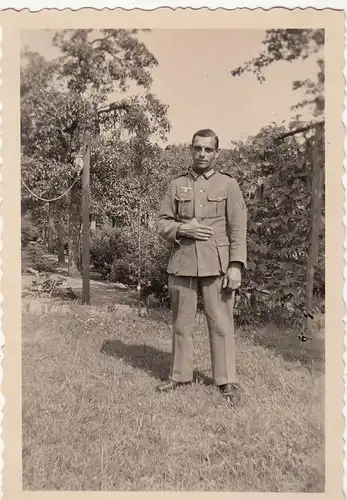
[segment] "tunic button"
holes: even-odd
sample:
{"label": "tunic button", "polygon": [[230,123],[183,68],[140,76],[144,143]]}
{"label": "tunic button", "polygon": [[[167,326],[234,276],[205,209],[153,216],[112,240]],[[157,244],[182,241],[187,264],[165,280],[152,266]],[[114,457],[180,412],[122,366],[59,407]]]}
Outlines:
{"label": "tunic button", "polygon": [[198,221],[201,221],[201,218],[199,216]]}
{"label": "tunic button", "polygon": [[199,191],[202,193],[204,193],[204,190],[202,189]]}
{"label": "tunic button", "polygon": [[203,206],[201,203],[200,205],[199,205],[201,209]]}

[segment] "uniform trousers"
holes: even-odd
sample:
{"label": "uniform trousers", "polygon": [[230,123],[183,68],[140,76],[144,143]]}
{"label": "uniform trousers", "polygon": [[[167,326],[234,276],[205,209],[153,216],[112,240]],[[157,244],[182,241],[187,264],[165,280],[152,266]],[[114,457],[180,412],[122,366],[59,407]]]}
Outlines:
{"label": "uniform trousers", "polygon": [[223,276],[193,277],[169,275],[168,285],[173,319],[172,360],[169,378],[176,382],[188,382],[193,380],[193,336],[197,307],[198,288],[201,287],[205,314],[209,333],[212,371],[214,381],[216,385],[220,385],[236,382],[236,357],[233,313],[234,301],[234,294],[228,293],[222,290]]}

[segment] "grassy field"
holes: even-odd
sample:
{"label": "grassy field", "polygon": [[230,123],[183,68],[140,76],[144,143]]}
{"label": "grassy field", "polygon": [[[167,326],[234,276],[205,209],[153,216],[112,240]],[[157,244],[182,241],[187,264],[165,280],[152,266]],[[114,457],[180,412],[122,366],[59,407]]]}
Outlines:
{"label": "grassy field", "polygon": [[196,383],[171,394],[157,394],[155,385],[167,376],[170,362],[171,327],[166,315],[141,318],[121,310],[108,311],[106,307],[88,308],[75,304],[49,311],[29,307],[23,307],[22,345],[23,365],[23,488],[33,490],[192,490],[307,492],[324,492],[324,341],[300,343],[297,339],[297,332],[269,327],[257,331],[237,330],[237,354],[239,378],[244,390],[243,402],[237,409],[231,410],[211,383],[208,337],[204,325],[197,325],[195,344]]}

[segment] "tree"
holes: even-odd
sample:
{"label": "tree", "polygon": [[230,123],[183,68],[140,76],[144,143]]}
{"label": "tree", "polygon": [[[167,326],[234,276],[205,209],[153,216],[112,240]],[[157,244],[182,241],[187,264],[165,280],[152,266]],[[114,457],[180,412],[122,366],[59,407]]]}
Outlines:
{"label": "tree", "polygon": [[[232,76],[239,76],[246,72],[253,72],[261,83],[265,81],[264,70],[270,65],[280,61],[290,62],[315,56],[318,68],[317,79],[297,80],[293,82],[293,89],[305,89],[305,98],[291,107],[292,111],[306,107],[312,111],[312,120],[307,123],[303,122],[299,114],[290,124],[291,132],[277,129],[275,136],[269,128],[266,144],[262,144],[255,162],[259,167],[260,173],[265,171],[267,183],[267,199],[271,207],[271,217],[261,213],[261,209],[254,209],[253,218],[255,224],[251,229],[256,230],[257,239],[250,241],[251,251],[258,250],[263,254],[271,253],[272,270],[274,262],[273,258],[275,255],[285,271],[285,287],[281,286],[282,291],[293,291],[302,298],[304,291],[302,284],[306,282],[305,267],[307,259],[309,235],[313,230],[310,219],[311,205],[311,187],[314,129],[317,124],[324,124],[324,62],[322,58],[322,51],[324,44],[324,29],[289,29],[285,30],[268,30],[263,43],[265,48],[259,55],[232,71]],[[317,268],[315,289],[320,295],[324,295],[324,221],[322,220],[320,236],[319,261]],[[324,168],[324,134],[316,146]],[[272,244],[266,245],[267,237],[258,231],[262,227],[274,238]],[[291,155],[283,158],[284,148],[294,148]],[[319,195],[323,197],[322,219],[324,215],[324,183]],[[266,223],[266,229],[261,221],[257,221],[257,215],[261,215],[262,221]],[[254,263],[260,259],[253,254]],[[261,245],[256,243],[261,235]],[[263,266],[262,271],[268,270],[268,266]],[[271,170],[275,165],[275,170],[270,173],[267,167]],[[279,241],[276,234],[282,235]],[[277,156],[279,161],[272,161]],[[268,158],[273,158],[268,164]],[[289,206],[285,200],[290,200]],[[286,256],[283,248],[287,249]],[[258,140],[262,134],[258,134]],[[292,268],[295,263],[296,269]]]}
{"label": "tree", "polygon": [[232,76],[239,76],[246,72],[253,72],[260,83],[265,82],[264,70],[269,66],[277,62],[282,61],[292,62],[299,59],[306,59],[311,56],[315,56],[317,62],[318,70],[316,82],[310,79],[302,81],[297,79],[293,83],[293,90],[301,88],[305,90],[306,98],[293,106],[292,109],[297,110],[303,107],[307,107],[312,110],[314,117],[321,117],[324,112],[324,61],[321,53],[324,46],[324,29],[276,29],[274,30],[267,30],[263,44],[265,48],[260,54],[231,71]]}
{"label": "tree", "polygon": [[[54,199],[66,191],[76,179],[76,167],[73,162],[77,148],[70,128],[76,113],[87,115],[88,104],[81,97],[68,92],[64,88],[57,80],[57,65],[55,61],[49,62],[36,53],[26,50],[23,55],[22,61],[23,65],[21,73],[21,130],[22,176],[27,184],[34,188],[35,194],[45,199]],[[50,238],[49,250],[51,250],[52,214],[59,214],[51,202],[49,214]],[[68,211],[68,204],[66,200],[62,200],[59,204],[61,210]],[[71,254],[78,256],[78,249],[75,244],[74,253],[70,250],[70,262]],[[80,201],[76,195],[74,207]],[[25,188],[22,195],[29,196]],[[75,269],[70,270],[72,274]]]}
{"label": "tree", "polygon": [[[75,154],[81,150],[83,133],[86,129],[93,134],[92,151],[96,150],[101,137],[113,135],[120,140],[128,140],[135,135],[147,138],[156,134],[163,138],[170,127],[166,116],[167,108],[149,91],[152,80],[150,71],[158,62],[137,37],[138,30],[102,30],[97,33],[92,30],[65,30],[55,35],[54,42],[62,54],[49,64],[41,56],[27,52],[25,56],[27,63],[21,75],[22,83],[22,153],[32,167],[26,170],[31,184],[42,193],[50,182],[51,189],[56,190],[58,185],[52,183],[53,177],[61,184],[77,172],[74,164]],[[69,274],[77,273],[79,269],[79,237],[81,220],[80,183],[76,182],[70,193],[69,216]],[[145,93],[110,102],[110,94],[115,91],[125,92],[131,82],[144,89]],[[113,185],[99,183],[104,189],[103,196],[105,202],[112,193]],[[105,177],[100,162],[95,174]],[[105,162],[105,168],[111,168],[110,174],[114,176],[114,168],[110,162]],[[91,163],[91,176],[95,173]],[[46,76],[41,81],[40,74]]]}
{"label": "tree", "polygon": [[99,104],[104,102],[115,89],[123,92],[129,88],[129,82],[131,81],[148,90],[152,84],[151,69],[157,65],[157,61],[144,44],[138,40],[139,29],[126,30],[104,29],[98,32],[91,29],[81,30],[64,30],[57,32],[52,43],[61,50],[62,55],[56,60],[59,64],[61,76],[65,79],[68,89],[79,94],[87,95]]}

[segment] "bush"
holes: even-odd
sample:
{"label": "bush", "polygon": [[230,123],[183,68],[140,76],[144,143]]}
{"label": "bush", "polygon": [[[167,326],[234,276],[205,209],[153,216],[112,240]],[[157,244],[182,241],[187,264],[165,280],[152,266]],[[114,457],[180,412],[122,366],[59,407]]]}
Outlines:
{"label": "bush", "polygon": [[27,247],[30,242],[38,241],[40,233],[38,228],[34,225],[31,219],[27,217],[22,217],[21,220],[21,244],[23,248]]}
{"label": "bush", "polygon": [[100,228],[95,229],[91,234],[90,257],[92,266],[99,271],[105,276],[109,275],[113,261],[119,250],[119,237],[120,233],[119,229],[113,228],[109,225],[105,225]]}
{"label": "bush", "polygon": [[130,227],[125,229],[122,233],[120,244],[121,248],[124,249],[121,256],[116,256],[113,262],[111,273],[111,278],[120,280],[135,289],[138,284],[139,267],[140,267],[141,285],[141,296],[146,299],[151,294],[162,303],[168,303],[167,276],[166,269],[170,250],[167,244],[159,237],[154,229],[141,227],[141,241],[140,260],[139,257],[139,249],[138,232],[136,227]]}
{"label": "bush", "polygon": [[[104,275],[114,282],[121,282],[135,290],[138,284],[138,270],[139,266],[138,251],[138,231],[136,225],[119,228],[113,228],[106,226],[94,232],[92,238],[92,256],[93,262]],[[235,320],[237,324],[264,324],[271,320],[280,325],[286,323],[294,326],[302,323],[303,317],[302,311],[305,303],[304,288],[298,286],[284,301],[282,290],[270,290],[269,294],[265,295],[254,289],[259,287],[259,283],[255,283],[250,280],[249,274],[245,274],[243,278],[243,284],[240,292],[237,296],[235,308]],[[168,276],[166,270],[170,252],[169,246],[159,237],[154,229],[141,227],[141,257],[140,261],[141,273],[141,295],[144,300],[150,297],[150,301],[159,305],[169,305],[169,297],[167,285]],[[199,293],[198,302],[198,309],[203,310],[202,296]],[[263,285],[267,289],[266,283],[261,283],[260,291]]]}
{"label": "bush", "polygon": [[37,241],[32,241],[27,244],[27,251],[29,258],[32,262],[35,269],[41,272],[53,272],[57,269],[57,264],[49,260],[45,255],[43,244],[42,240],[38,239]]}
{"label": "bush", "polygon": [[138,284],[139,264],[141,279],[141,294],[144,299],[152,295],[161,303],[168,303],[167,276],[166,270],[170,249],[152,228],[141,227],[141,249],[139,262],[138,241],[138,229],[136,225],[119,228],[113,228],[109,226],[105,226],[93,232],[91,242],[91,259],[93,266],[112,281],[124,283],[135,290]]}

